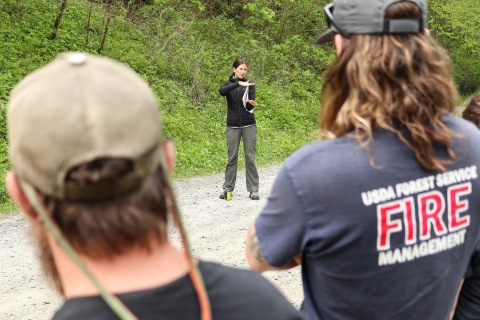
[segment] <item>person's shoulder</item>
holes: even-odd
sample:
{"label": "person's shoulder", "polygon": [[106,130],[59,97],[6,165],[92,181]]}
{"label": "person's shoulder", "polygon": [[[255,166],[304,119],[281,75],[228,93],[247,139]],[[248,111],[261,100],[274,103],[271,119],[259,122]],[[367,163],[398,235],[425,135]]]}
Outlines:
{"label": "person's shoulder", "polygon": [[444,117],[444,119],[445,124],[446,124],[452,131],[466,135],[470,138],[479,139],[480,139],[480,131],[476,126],[476,125],[469,121],[459,117],[450,114]]}
{"label": "person's shoulder", "polygon": [[350,138],[344,136],[333,140],[313,141],[306,145],[302,147],[293,153],[286,159],[285,164],[288,168],[293,168],[307,161],[315,161],[316,157],[324,158],[326,156],[331,157],[331,156],[335,157],[337,154],[341,154],[345,150],[355,145],[356,141]]}
{"label": "person's shoulder", "polygon": [[233,78],[230,78],[226,81],[221,84],[222,86],[230,84],[238,81],[238,80],[232,77]]}
{"label": "person's shoulder", "polygon": [[246,292],[248,291],[262,289],[268,290],[272,289],[277,290],[264,278],[258,273],[249,270],[232,268],[211,262],[202,261],[199,266],[207,286],[210,285],[215,286],[221,284],[222,286],[226,286],[235,284],[235,288],[231,288],[239,292],[242,291]]}
{"label": "person's shoulder", "polygon": [[199,265],[211,302],[214,318],[219,318],[218,315],[228,314],[228,319],[260,319],[264,320],[271,319],[305,319],[273,285],[260,274],[247,270],[231,268],[214,263],[202,261]]}
{"label": "person's shoulder", "polygon": [[81,318],[86,319],[93,319],[97,320],[104,319],[111,319],[114,314],[112,311],[99,296],[89,296],[87,297],[71,298],[66,300],[61,307],[61,308],[56,311],[52,319],[53,320],[62,320],[77,319]]}

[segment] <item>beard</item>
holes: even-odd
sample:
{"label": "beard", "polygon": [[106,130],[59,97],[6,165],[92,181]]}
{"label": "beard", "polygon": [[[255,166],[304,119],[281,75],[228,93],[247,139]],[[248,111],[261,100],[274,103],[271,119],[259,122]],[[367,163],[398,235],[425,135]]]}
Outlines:
{"label": "beard", "polygon": [[40,261],[42,270],[44,274],[47,278],[54,286],[59,293],[63,295],[63,289],[55,262],[52,254],[47,236],[47,230],[42,223],[38,220],[31,222],[32,226],[30,228],[29,233],[36,247],[37,254]]}

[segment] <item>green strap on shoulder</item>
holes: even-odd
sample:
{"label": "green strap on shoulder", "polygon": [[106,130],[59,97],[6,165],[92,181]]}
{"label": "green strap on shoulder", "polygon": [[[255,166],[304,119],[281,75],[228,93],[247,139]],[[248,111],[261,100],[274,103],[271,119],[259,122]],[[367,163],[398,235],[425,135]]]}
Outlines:
{"label": "green strap on shoulder", "polygon": [[167,169],[167,164],[165,154],[162,154],[161,159],[161,164],[162,176],[168,190],[174,217],[176,219],[176,223],[180,233],[186,255],[193,272],[194,273],[189,275],[197,279],[192,279],[191,279],[195,286],[195,280],[197,280],[200,287],[194,287],[198,297],[201,311],[201,320],[211,320],[212,318],[210,302],[203,278],[197,264],[194,260],[186,231],[184,226],[182,216],[179,209],[178,204],[173,193],[174,191],[172,181]]}
{"label": "green strap on shoulder", "polygon": [[89,279],[99,292],[104,301],[121,320],[137,320],[136,316],[115,296],[106,291],[103,287],[97,280],[80,258],[64,236],[56,224],[49,215],[39,200],[36,191],[29,184],[24,181],[20,180],[20,185],[28,199],[30,203],[39,215],[45,226],[54,237],[58,243],[76,265]]}

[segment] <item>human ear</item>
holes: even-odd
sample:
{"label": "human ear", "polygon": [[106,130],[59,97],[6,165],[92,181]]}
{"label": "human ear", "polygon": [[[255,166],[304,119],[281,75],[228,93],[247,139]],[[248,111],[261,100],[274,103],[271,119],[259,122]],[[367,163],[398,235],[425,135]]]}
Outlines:
{"label": "human ear", "polygon": [[17,175],[13,171],[7,172],[6,181],[6,186],[9,193],[12,198],[15,202],[30,219],[35,219],[39,216],[32,207],[21,187],[18,181]]}
{"label": "human ear", "polygon": [[163,148],[164,150],[169,174],[172,174],[175,164],[176,157],[175,148],[172,142],[168,140],[163,142]]}
{"label": "human ear", "polygon": [[334,42],[336,49],[338,55],[341,55],[343,48],[344,44],[343,37],[339,34],[335,34],[334,38]]}
{"label": "human ear", "polygon": [[430,36],[430,30],[427,28],[425,28],[424,31],[426,35]]}

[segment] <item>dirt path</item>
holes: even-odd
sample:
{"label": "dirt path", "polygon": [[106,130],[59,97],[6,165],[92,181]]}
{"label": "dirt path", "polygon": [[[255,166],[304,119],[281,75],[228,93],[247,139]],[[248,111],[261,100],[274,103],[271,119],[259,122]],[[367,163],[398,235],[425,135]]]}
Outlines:
{"label": "dirt path", "polygon": [[[261,181],[260,191],[261,201],[253,201],[249,199],[245,186],[245,172],[239,172],[236,189],[232,201],[227,202],[218,198],[221,189],[223,174],[184,179],[175,181],[176,192],[195,254],[198,258],[218,262],[238,268],[247,268],[244,252],[247,229],[263,207],[279,166],[260,168],[259,173]],[[36,261],[35,252],[26,233],[28,224],[20,214],[0,216],[0,319],[49,319],[62,303],[62,299],[50,286],[42,276],[39,265]],[[298,307],[303,299],[303,293],[301,285],[300,268],[282,272],[272,272],[263,274],[283,292],[292,303]],[[178,244],[178,234],[170,229],[172,241]]]}

